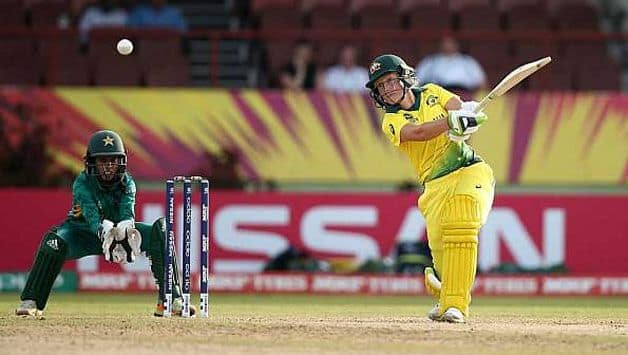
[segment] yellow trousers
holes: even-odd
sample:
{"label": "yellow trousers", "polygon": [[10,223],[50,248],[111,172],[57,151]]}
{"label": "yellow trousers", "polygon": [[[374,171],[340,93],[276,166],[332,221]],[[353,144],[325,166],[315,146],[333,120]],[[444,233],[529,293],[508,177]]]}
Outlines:
{"label": "yellow trousers", "polygon": [[460,169],[444,176],[426,183],[424,191],[418,201],[418,206],[426,221],[428,240],[433,259],[434,267],[441,280],[441,288],[439,296],[441,314],[451,307],[455,307],[467,315],[471,297],[470,292],[474,282],[477,264],[477,246],[479,229],[485,222],[492,206],[494,195],[494,179],[492,170],[488,164],[481,162]]}

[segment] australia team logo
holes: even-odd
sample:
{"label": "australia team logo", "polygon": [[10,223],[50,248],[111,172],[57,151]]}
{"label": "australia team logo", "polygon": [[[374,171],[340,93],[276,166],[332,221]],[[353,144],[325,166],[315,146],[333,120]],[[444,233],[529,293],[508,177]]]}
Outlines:
{"label": "australia team logo", "polygon": [[379,62],[372,62],[372,63],[369,68],[370,74],[372,74],[374,73],[381,68],[381,63]]}
{"label": "australia team logo", "polygon": [[437,103],[438,99],[438,97],[433,95],[429,95],[426,100],[426,104],[429,106],[433,106]]}

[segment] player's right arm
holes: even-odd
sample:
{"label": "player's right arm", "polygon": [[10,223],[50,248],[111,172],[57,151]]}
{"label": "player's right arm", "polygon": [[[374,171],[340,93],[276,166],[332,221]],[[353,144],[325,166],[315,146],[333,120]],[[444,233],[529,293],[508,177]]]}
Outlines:
{"label": "player's right arm", "polygon": [[384,117],[382,125],[382,129],[389,140],[393,145],[398,146],[402,143],[410,141],[423,141],[431,139],[445,132],[449,129],[448,124],[446,119],[441,119],[430,122],[419,124],[412,123],[404,118],[402,114],[396,113],[387,113]]}
{"label": "player's right arm", "polygon": [[448,120],[443,118],[430,122],[419,124],[410,123],[406,125],[401,129],[400,136],[400,143],[411,141],[426,141],[434,138],[448,131],[449,129]]}

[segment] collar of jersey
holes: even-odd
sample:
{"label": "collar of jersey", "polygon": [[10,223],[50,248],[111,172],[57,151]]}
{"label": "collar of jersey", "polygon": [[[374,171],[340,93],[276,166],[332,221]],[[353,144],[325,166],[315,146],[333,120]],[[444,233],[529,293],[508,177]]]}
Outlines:
{"label": "collar of jersey", "polygon": [[[415,101],[412,107],[406,111],[416,111],[419,109],[421,100],[421,93],[427,89],[423,87],[418,87],[420,88],[411,88],[412,91],[415,96]],[[387,106],[386,109],[386,113],[395,113],[403,109],[398,105],[393,105],[391,106]]]}

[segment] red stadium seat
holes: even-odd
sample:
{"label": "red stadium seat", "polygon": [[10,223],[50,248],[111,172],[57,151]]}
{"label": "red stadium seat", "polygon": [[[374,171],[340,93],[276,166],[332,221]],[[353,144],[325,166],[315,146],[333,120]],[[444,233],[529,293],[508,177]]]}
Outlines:
{"label": "red stadium seat", "polygon": [[576,71],[576,89],[581,90],[596,90],[615,91],[620,90],[620,86],[621,70],[615,62],[610,60],[602,66],[592,67],[587,67],[586,70],[582,69]]}
{"label": "red stadium seat", "polygon": [[303,25],[302,13],[296,0],[267,0],[263,1],[256,1],[253,5],[253,9],[257,16],[260,28],[265,30],[274,29],[300,29]]}
{"label": "red stadium seat", "polygon": [[365,29],[400,29],[403,23],[403,19],[401,15],[397,10],[396,3],[392,0],[353,0],[351,4],[351,11],[359,17],[360,21],[360,28]]}
{"label": "red stadium seat", "polygon": [[285,65],[290,61],[294,45],[293,41],[268,41],[265,43],[266,51],[266,56],[268,67],[273,75],[274,74],[277,73],[279,69]]}
{"label": "red stadium seat", "polygon": [[515,42],[515,46],[514,50],[515,54],[515,61],[521,63],[525,63],[548,56],[551,56],[554,60],[560,57],[557,46],[552,43],[522,42]]}
{"label": "red stadium seat", "polygon": [[587,2],[583,1],[570,0],[572,1],[562,1],[555,5],[554,10],[554,15],[559,30],[564,31],[568,31],[576,29],[581,30],[599,30],[599,16],[597,7]]}
{"label": "red stadium seat", "polygon": [[143,37],[139,33],[137,41],[139,58],[144,75],[145,81],[148,86],[182,86],[189,85],[189,78],[190,74],[188,61],[183,54],[181,48],[181,41],[180,34],[175,31],[160,31],[159,36],[153,36]]}
{"label": "red stadium seat", "polygon": [[428,47],[423,48],[420,42],[416,41],[402,44],[388,41],[371,43],[370,44],[370,58],[371,60],[377,56],[384,54],[394,54],[399,56],[404,59],[409,66],[415,68],[420,60],[426,55],[432,54],[428,51]]}
{"label": "red stadium seat", "polygon": [[0,23],[4,26],[23,26],[25,22],[24,21],[24,12],[23,5],[21,0],[2,0],[0,3]]}
{"label": "red stadium seat", "polygon": [[513,0],[506,1],[502,0],[500,6],[506,15],[507,28],[511,30],[523,31],[528,30],[550,30],[551,19],[546,3],[541,0],[521,0],[517,1]]}
{"label": "red stadium seat", "polygon": [[0,37],[0,84],[23,84],[34,85],[39,83],[40,77],[40,60],[35,55],[35,44],[32,38],[27,35],[18,35],[9,37]]}
{"label": "red stadium seat", "polygon": [[53,0],[51,1],[44,1],[34,2],[30,7],[31,23],[33,27],[56,27],[58,23],[59,18],[62,14],[66,14],[69,16],[71,12],[70,6],[66,0]]}
{"label": "red stadium seat", "polygon": [[308,2],[303,9],[308,13],[309,22],[311,29],[348,29],[352,28],[352,17],[349,10],[348,2],[345,0],[321,0]]}
{"label": "red stadium seat", "polygon": [[560,58],[553,60],[553,64],[547,66],[536,74],[527,79],[528,83],[528,88],[531,90],[560,91],[569,91],[574,89],[574,70],[569,65],[560,62]]}
{"label": "red stadium seat", "polygon": [[474,58],[483,66],[497,66],[501,67],[502,65],[509,66],[513,66],[514,58],[511,56],[510,51],[509,44],[504,42],[489,42],[471,41],[466,45],[467,53]]}
{"label": "red stadium seat", "polygon": [[96,86],[137,86],[141,84],[141,74],[138,65],[136,55],[118,56],[90,56],[90,60],[93,76],[93,81]]}
{"label": "red stadium seat", "polygon": [[79,51],[79,42],[77,37],[65,37],[45,38],[40,40],[39,45],[39,53],[43,61],[44,69],[44,83],[47,85],[76,85],[85,86],[89,85],[89,65],[88,58]]}
{"label": "red stadium seat", "polygon": [[408,26],[413,29],[440,31],[446,30],[451,28],[451,14],[445,2],[440,0],[401,0],[399,4],[399,11],[403,14],[408,14]]}
{"label": "red stadium seat", "polygon": [[459,30],[488,30],[495,31],[500,30],[500,11],[491,5],[476,4],[470,3],[472,4],[466,4],[456,9],[459,21]]}
{"label": "red stadium seat", "polygon": [[144,78],[147,86],[168,86],[172,87],[177,86],[188,86],[190,83],[190,77],[189,62],[184,58],[176,57],[166,59],[162,59],[153,63],[153,64],[144,68]]}
{"label": "red stadium seat", "polygon": [[119,55],[116,50],[116,44],[119,39],[127,37],[124,29],[116,28],[99,28],[91,31],[89,35],[89,55],[90,67],[93,77],[93,81],[95,85],[106,86],[132,86],[141,84],[141,73],[139,69],[139,64],[137,52],[127,56]]}

